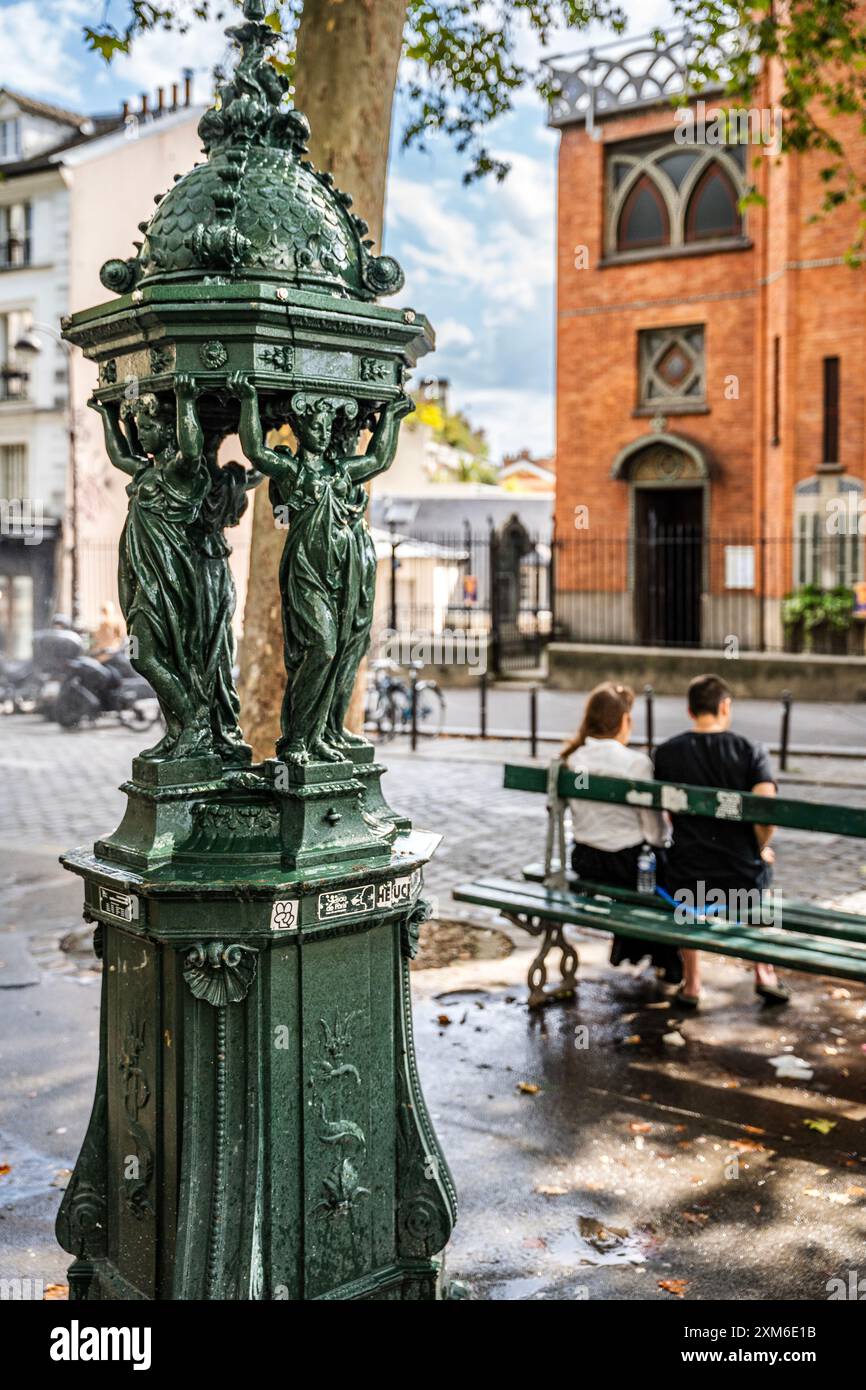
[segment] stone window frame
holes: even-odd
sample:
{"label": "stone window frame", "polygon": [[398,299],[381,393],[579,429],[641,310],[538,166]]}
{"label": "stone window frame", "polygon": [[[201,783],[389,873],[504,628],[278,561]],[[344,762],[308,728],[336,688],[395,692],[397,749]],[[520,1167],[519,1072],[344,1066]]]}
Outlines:
{"label": "stone window frame", "polygon": [[[736,160],[723,145],[680,144],[672,138],[666,138],[651,144],[611,144],[605,156],[605,217],[603,266],[657,258],[709,253],[714,251],[743,249],[752,245],[746,231],[746,214],[740,211],[740,233],[714,238],[686,239],[686,225],[691,197],[711,164],[716,163],[730,181],[738,199],[748,191],[748,180]],[[621,216],[632,190],[643,177],[649,179],[660,196],[667,211],[670,239],[666,244],[628,250],[618,250],[618,229]],[[696,153],[695,162],[677,188],[667,172],[657,166],[671,154]],[[628,166],[628,171],[616,187],[613,168],[618,164]]]}
{"label": "stone window frame", "polygon": [[[807,584],[816,584],[826,589],[841,585],[852,587],[866,579],[866,545],[860,526],[866,503],[866,490],[862,481],[841,472],[828,472],[801,479],[794,487],[792,565],[792,581],[795,589]],[[830,524],[830,505],[847,497],[856,497],[856,505],[843,512],[847,526],[835,531]]]}
{"label": "stone window frame", "polygon": [[[710,413],[706,398],[706,325],[701,323],[651,326],[638,330],[637,400],[633,414],[639,416],[698,414]],[[692,368],[679,390],[668,388],[663,378],[658,376],[654,366],[673,347],[678,347],[692,363]],[[700,386],[700,394],[686,394],[685,388],[692,384],[697,376]],[[702,337],[699,350],[689,341],[688,335],[698,334]],[[652,381],[663,389],[661,394],[650,396],[649,389]],[[654,344],[652,338],[665,334],[668,341]]]}

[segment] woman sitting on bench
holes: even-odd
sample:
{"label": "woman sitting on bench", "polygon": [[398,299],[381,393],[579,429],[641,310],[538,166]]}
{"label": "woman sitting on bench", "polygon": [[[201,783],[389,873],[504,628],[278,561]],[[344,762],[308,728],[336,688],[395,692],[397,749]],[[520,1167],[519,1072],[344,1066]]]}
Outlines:
{"label": "woman sitting on bench", "polygon": [[[666,833],[665,817],[654,810],[577,799],[570,802],[573,836],[572,867],[577,876],[592,883],[635,890],[638,883],[638,861],[643,845],[653,846],[659,870]],[[650,757],[627,746],[631,735],[634,692],[627,686],[604,682],[589,694],[580,729],[560,754],[573,771],[637,780],[651,780],[654,774]],[[679,951],[671,945],[650,943],[621,935],[614,935],[610,960],[615,966],[624,961],[638,963],[647,955],[668,983],[677,984],[682,980],[682,965]]]}

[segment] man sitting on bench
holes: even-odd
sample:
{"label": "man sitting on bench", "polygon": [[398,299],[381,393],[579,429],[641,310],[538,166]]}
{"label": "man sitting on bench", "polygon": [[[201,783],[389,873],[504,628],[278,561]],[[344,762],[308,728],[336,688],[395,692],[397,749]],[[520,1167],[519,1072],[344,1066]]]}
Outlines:
{"label": "man sitting on bench", "polygon": [[[657,749],[654,763],[655,777],[660,781],[722,788],[768,796],[777,794],[767,750],[731,730],[732,692],[722,678],[709,674],[693,678],[688,688],[688,707],[693,729],[668,740]],[[667,877],[670,889],[679,902],[696,908],[723,893],[728,917],[735,918],[743,890],[764,890],[771,884],[773,853],[768,844],[775,827],[733,821],[715,820],[672,814],[673,844],[668,854]],[[683,1007],[698,1009],[701,990],[699,952],[683,948],[684,979],[678,997]],[[788,991],[779,985],[773,966],[755,963],[756,993],[768,1004],[783,1004],[789,999]]]}

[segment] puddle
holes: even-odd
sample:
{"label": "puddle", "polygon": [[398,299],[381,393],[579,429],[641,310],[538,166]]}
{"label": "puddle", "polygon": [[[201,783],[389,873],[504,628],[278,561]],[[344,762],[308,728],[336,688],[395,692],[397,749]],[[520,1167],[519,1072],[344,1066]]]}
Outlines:
{"label": "puddle", "polygon": [[468,988],[448,991],[435,995],[436,1003],[456,1005],[460,1004],[475,1003],[483,1006],[490,998],[490,992],[483,988]]}
{"label": "puddle", "polygon": [[36,1196],[43,1196],[62,1184],[61,1174],[68,1175],[69,1170],[64,1168],[63,1161],[38,1152],[25,1143],[0,1134],[0,1165],[9,1165],[9,1172],[0,1175],[0,1208],[9,1207],[16,1203],[28,1200]]}
{"label": "puddle", "polygon": [[498,1301],[524,1301],[542,1295],[550,1282],[540,1276],[532,1277],[515,1278],[489,1287],[486,1294],[487,1299]]}
{"label": "puddle", "polygon": [[577,1222],[577,1230],[565,1232],[547,1242],[549,1252],[560,1259],[578,1263],[600,1266],[625,1265],[639,1265],[646,1262],[648,1248],[652,1243],[652,1235],[646,1230],[631,1232],[624,1228],[606,1224],[596,1218],[580,1216]]}

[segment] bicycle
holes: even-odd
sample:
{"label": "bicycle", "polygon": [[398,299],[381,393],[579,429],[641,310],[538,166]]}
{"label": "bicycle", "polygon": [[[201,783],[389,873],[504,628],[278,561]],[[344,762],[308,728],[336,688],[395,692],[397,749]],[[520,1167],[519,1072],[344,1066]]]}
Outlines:
{"label": "bicycle", "polygon": [[[401,733],[410,733],[412,723],[413,683],[416,710],[415,724],[418,735],[426,737],[436,737],[442,730],[445,712],[445,700],[443,692],[435,680],[407,680],[397,676],[401,668],[390,657],[370,662],[365,707],[365,729],[374,733],[382,741],[386,741]],[[411,669],[417,673],[422,668],[422,663],[411,663]]]}

